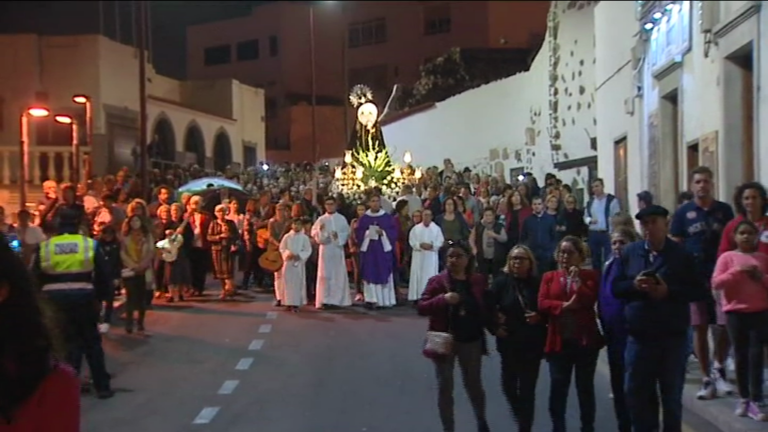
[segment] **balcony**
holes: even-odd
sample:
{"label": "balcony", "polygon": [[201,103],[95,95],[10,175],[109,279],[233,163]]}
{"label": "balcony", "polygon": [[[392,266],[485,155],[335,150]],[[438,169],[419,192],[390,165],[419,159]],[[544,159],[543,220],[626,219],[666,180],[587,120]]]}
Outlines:
{"label": "balcony", "polygon": [[[68,182],[73,181],[72,150],[68,148],[56,147],[30,147],[29,156],[29,185],[40,185],[47,180],[54,180],[58,182]],[[19,148],[0,147],[0,188],[7,188],[13,185],[18,185],[21,163]],[[81,157],[77,163],[81,163],[80,170],[83,175],[87,172],[90,156],[88,148],[80,148]]]}

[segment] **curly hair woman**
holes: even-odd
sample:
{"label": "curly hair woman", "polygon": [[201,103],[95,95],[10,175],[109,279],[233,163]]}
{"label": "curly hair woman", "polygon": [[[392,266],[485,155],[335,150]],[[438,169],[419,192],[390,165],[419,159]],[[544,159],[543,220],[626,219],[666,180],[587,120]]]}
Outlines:
{"label": "curly hair woman", "polygon": [[26,432],[39,431],[80,432],[80,384],[71,369],[55,359],[53,339],[47,327],[43,312],[34,293],[29,275],[19,258],[12,252],[4,236],[0,235],[0,288],[0,432]]}

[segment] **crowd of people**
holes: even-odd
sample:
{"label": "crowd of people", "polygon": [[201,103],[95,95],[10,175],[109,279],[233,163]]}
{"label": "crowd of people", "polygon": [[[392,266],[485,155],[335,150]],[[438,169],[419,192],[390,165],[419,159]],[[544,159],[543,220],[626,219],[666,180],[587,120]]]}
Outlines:
{"label": "crowd of people", "polygon": [[[618,198],[606,192],[602,179],[590,180],[590,198],[582,206],[573,191],[553,174],[547,174],[542,186],[531,172],[510,180],[456,169],[448,159],[442,169],[431,166],[417,183],[405,185],[399,196],[387,196],[374,186],[359,203],[332,191],[328,167],[307,164],[258,167],[241,173],[221,173],[243,188],[181,193],[179,187],[206,174],[196,167],[151,173],[152,194],[146,196],[127,170],[80,185],[44,183],[44,196],[35,212],[21,210],[10,224],[0,208],[0,232],[19,239],[18,255],[39,282],[45,282],[58,235],[92,235],[100,276],[93,281],[94,298],[104,305],[85,346],[72,331],[66,345],[79,347],[63,359],[77,370],[86,355],[98,397],[112,397],[98,334],[111,331],[113,295],[122,291],[126,296],[124,331],[146,337],[146,314],[153,301],[185,302],[205,294],[209,275],[221,282],[220,299],[227,300],[250,288],[272,290],[276,306],[296,313],[310,303],[320,310],[348,307],[357,302],[370,309],[389,308],[408,302],[429,320],[423,353],[434,362],[438,384],[438,407],[444,432],[453,432],[453,370],[457,360],[480,431],[488,431],[481,368],[487,349],[485,331],[494,335],[502,361],[499,379],[520,431],[533,429],[536,385],[541,361],[547,359],[550,377],[549,411],[555,432],[566,431],[566,405],[573,374],[584,432],[596,429],[594,376],[600,349],[607,347],[615,412],[619,431],[660,431],[659,409],[664,410],[662,429],[679,432],[682,422],[682,392],[688,358],[694,353],[704,377],[697,397],[704,400],[737,392],[740,398],[735,414],[764,422],[763,350],[768,340],[768,268],[767,199],[765,188],[756,182],[740,186],[733,207],[713,198],[712,172],[706,167],[697,168],[670,219],[668,210],[655,204],[649,191],[637,194],[639,212],[632,218]],[[24,392],[3,395],[3,380],[15,380],[15,374],[0,367],[0,413],[12,420],[25,414],[26,400],[54,379],[63,384],[62,366],[37,363],[29,373],[48,374],[25,382]],[[29,313],[22,320],[44,335],[41,314],[24,285],[27,276],[0,265],[0,320],[5,321],[7,309],[21,302]],[[732,351],[736,374],[736,390],[727,381],[726,361]],[[37,355],[53,356],[52,342]],[[55,291],[42,293],[57,305]],[[27,342],[13,337],[5,343],[22,345]],[[81,316],[76,325],[87,327]]]}

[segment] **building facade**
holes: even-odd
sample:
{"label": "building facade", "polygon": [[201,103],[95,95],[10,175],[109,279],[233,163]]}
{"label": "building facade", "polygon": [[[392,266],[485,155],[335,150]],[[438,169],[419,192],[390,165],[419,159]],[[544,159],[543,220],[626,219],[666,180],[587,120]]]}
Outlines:
{"label": "building facade", "polygon": [[[72,95],[86,95],[91,99],[93,126],[92,143],[87,143],[85,132],[80,139],[85,163],[93,174],[104,174],[134,163],[133,155],[139,143],[150,143],[150,156],[154,165],[160,167],[176,163],[194,163],[207,169],[222,171],[228,165],[253,166],[265,156],[264,91],[229,79],[181,82],[156,74],[151,65],[147,66],[148,137],[139,137],[139,84],[138,51],[97,35],[44,37],[33,35],[0,35],[0,170],[0,185],[16,184],[18,177],[19,158],[20,116],[29,106],[44,106],[54,114],[67,114],[79,119],[81,125],[85,123],[83,106],[72,103]],[[69,126],[56,123],[50,117],[31,120],[30,137],[30,167],[32,184],[39,184],[46,179],[68,179],[71,167],[69,163],[71,136]]]}
{"label": "building facade", "polygon": [[735,187],[748,179],[767,182],[768,138],[759,125],[768,123],[768,108],[760,94],[760,81],[768,66],[765,30],[768,20],[758,1],[557,2],[549,12],[547,38],[530,71],[464,93],[441,103],[397,116],[397,120],[383,126],[385,138],[397,156],[409,150],[421,165],[440,165],[443,157],[450,157],[459,165],[494,174],[504,174],[507,179],[524,169],[539,175],[552,171],[574,186],[583,186],[589,178],[602,177],[608,190],[620,197],[630,212],[636,211],[636,193],[651,190],[659,203],[674,209],[678,193],[687,189],[690,170],[702,164],[714,170],[717,198],[730,202]]}
{"label": "building facade", "polygon": [[528,170],[541,179],[548,172],[556,172],[583,199],[588,191],[587,184],[596,175],[597,167],[595,80],[594,2],[556,1],[547,19],[547,36],[529,71],[471,90],[429,107],[398,114],[397,119],[383,124],[385,140],[396,158],[401,158],[405,151],[411,151],[414,163],[424,166],[442,166],[442,158],[451,158],[458,168],[468,167],[477,172],[502,176],[507,182]]}
{"label": "building facade", "polygon": [[[419,68],[425,61],[445,54],[451,47],[472,48],[528,48],[543,36],[543,24],[548,2],[471,2],[463,1],[429,2],[410,1],[398,2],[373,1],[369,2],[314,2],[275,2],[255,8],[251,16],[189,27],[187,35],[188,77],[195,79],[231,77],[245,83],[265,88],[267,95],[267,149],[270,160],[312,161],[317,148],[319,159],[334,158],[342,153],[354,122],[347,101],[348,90],[357,83],[372,87],[378,105],[385,106],[394,83],[413,84],[419,77]],[[313,140],[311,113],[313,62],[316,79],[316,127]],[[293,122],[300,115],[311,116],[298,125]],[[311,56],[313,44],[315,48],[314,63]]]}

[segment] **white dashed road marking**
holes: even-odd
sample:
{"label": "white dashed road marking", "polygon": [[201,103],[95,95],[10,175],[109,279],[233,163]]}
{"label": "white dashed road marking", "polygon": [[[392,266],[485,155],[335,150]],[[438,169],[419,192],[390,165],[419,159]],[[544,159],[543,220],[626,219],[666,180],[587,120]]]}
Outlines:
{"label": "white dashed road marking", "polygon": [[278,314],[277,312],[268,312],[266,315],[266,319],[270,319],[272,320],[277,318]]}
{"label": "white dashed road marking", "polygon": [[238,380],[226,380],[222,385],[217,394],[224,395],[232,394],[237,386],[238,386],[239,382]]}
{"label": "white dashed road marking", "polygon": [[259,333],[267,333],[271,332],[272,328],[272,325],[270,324],[262,324],[259,328]]}
{"label": "white dashed road marking", "polygon": [[235,368],[237,370],[248,370],[253,363],[254,362],[254,358],[242,358],[237,364]]}
{"label": "white dashed road marking", "polygon": [[202,409],[202,410],[198,415],[193,421],[192,424],[207,424],[211,422],[216,415],[220,409],[220,407],[207,407]]}
{"label": "white dashed road marking", "polygon": [[263,347],[265,341],[260,339],[256,339],[251,342],[251,343],[248,348],[248,349],[252,351],[259,350]]}

